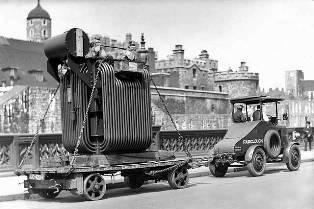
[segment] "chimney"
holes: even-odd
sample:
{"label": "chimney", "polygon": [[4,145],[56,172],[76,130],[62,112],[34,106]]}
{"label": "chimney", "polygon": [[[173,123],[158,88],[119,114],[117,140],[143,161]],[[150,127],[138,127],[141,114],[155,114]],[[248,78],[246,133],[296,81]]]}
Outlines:
{"label": "chimney", "polygon": [[183,46],[179,44],[177,44],[176,46],[175,44],[175,49],[173,51],[173,56],[176,63],[177,64],[182,65],[184,62],[184,53]]}
{"label": "chimney", "polygon": [[248,71],[248,66],[246,66],[246,62],[242,61],[240,67],[239,66],[239,71]]}
{"label": "chimney", "polygon": [[12,79],[15,80],[17,79],[17,68],[10,68],[10,77],[14,78]]}
{"label": "chimney", "polygon": [[142,33],[141,36],[141,40],[140,45],[141,43],[141,49],[143,49],[144,51],[145,47],[145,42],[144,33]]}
{"label": "chimney", "polygon": [[202,50],[200,56],[199,54],[199,59],[204,60],[206,61],[209,57],[209,55],[207,51],[208,50]]}

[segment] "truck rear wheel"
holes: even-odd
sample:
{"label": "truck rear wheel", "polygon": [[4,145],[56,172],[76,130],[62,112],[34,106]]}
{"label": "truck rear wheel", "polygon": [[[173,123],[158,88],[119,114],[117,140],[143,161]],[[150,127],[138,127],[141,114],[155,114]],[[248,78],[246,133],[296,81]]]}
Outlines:
{"label": "truck rear wheel", "polygon": [[100,174],[96,173],[92,174],[91,174],[84,179],[84,194],[83,192],[84,197],[88,200],[98,200],[102,199],[105,194],[106,188],[105,180],[103,178]]}
{"label": "truck rear wheel", "polygon": [[287,167],[290,171],[295,171],[299,169],[301,162],[301,156],[299,147],[295,145],[292,145],[289,152],[289,161],[286,163]]}
{"label": "truck rear wheel", "polygon": [[209,165],[209,169],[212,175],[216,177],[224,177],[227,172],[228,168],[228,165],[226,164],[220,164],[216,165],[215,163],[212,164],[211,162]]}
{"label": "truck rear wheel", "polygon": [[176,189],[182,189],[186,187],[188,185],[189,179],[188,169],[184,166],[177,168],[169,172],[167,178],[168,182],[171,187],[171,188]]}
{"label": "truck rear wheel", "polygon": [[254,150],[253,154],[252,159],[247,165],[248,170],[251,175],[254,176],[254,177],[263,175],[264,172],[266,167],[266,155],[263,149],[259,147],[258,147]]}

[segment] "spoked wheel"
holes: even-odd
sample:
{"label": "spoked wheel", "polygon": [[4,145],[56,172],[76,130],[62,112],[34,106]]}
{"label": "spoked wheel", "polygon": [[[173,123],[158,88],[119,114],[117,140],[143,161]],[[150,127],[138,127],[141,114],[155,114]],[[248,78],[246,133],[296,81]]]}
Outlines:
{"label": "spoked wheel", "polygon": [[125,177],[124,180],[126,184],[127,185],[132,189],[137,189],[141,187],[144,183],[144,179],[143,175],[139,174],[140,175],[130,175]]}
{"label": "spoked wheel", "polygon": [[290,171],[295,171],[299,169],[301,162],[301,155],[299,147],[295,145],[292,145],[290,149],[289,156],[290,154],[289,159],[290,160],[286,163],[287,167]]}
{"label": "spoked wheel", "polygon": [[102,199],[105,194],[106,188],[105,180],[103,178],[100,174],[91,174],[85,178],[84,181],[84,197],[88,200],[98,200]]}
{"label": "spoked wheel", "polygon": [[263,175],[264,172],[266,167],[266,155],[263,149],[258,147],[259,148],[256,148],[253,154],[252,159],[248,164],[247,167],[250,174],[255,177]]}
{"label": "spoked wheel", "polygon": [[169,185],[174,189],[182,189],[186,187],[189,181],[189,177],[188,170],[185,166],[182,166],[170,172],[169,172],[167,177]]}
{"label": "spoked wheel", "polygon": [[225,176],[225,173],[226,175],[228,169],[228,165],[226,164],[218,164],[217,166],[215,162],[211,163],[209,163],[209,169],[212,175],[216,177],[221,177]]}
{"label": "spoked wheel", "polygon": [[57,197],[59,195],[60,191],[56,192],[56,190],[49,189],[45,190],[47,189],[40,191],[38,193],[40,197],[47,199],[53,199]]}

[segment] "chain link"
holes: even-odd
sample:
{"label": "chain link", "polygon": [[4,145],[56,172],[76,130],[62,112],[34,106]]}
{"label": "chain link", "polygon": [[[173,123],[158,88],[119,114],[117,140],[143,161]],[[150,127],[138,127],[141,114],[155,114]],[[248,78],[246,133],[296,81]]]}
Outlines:
{"label": "chain link", "polygon": [[86,111],[84,115],[84,119],[82,123],[79,135],[74,151],[70,164],[70,168],[69,173],[70,173],[74,170],[75,160],[76,162],[76,157],[78,152],[78,148],[80,144],[82,136],[85,126],[87,119],[88,113],[93,100],[94,92],[96,88],[96,84],[99,76],[99,68],[97,68],[97,71],[96,76],[94,80],[94,82],[91,93],[89,101],[87,106]]}
{"label": "chain link", "polygon": [[60,85],[60,83],[59,83],[52,96],[49,103],[47,108],[43,116],[39,121],[40,121],[39,127],[38,126],[35,134],[32,139],[31,143],[28,147],[26,152],[21,161],[18,167],[19,170],[23,165],[26,159],[31,151],[32,148],[39,134],[39,128],[41,128],[42,125],[45,120],[46,117],[49,110],[51,104],[56,95],[57,91],[58,92]]}
{"label": "chain link", "polygon": [[188,149],[187,149],[185,141],[183,137],[177,127],[175,122],[174,121],[174,120],[167,107],[165,102],[162,97],[154,81],[150,75],[150,79],[154,86],[157,92],[161,102],[163,105],[166,111],[166,112],[170,119],[178,135],[178,139],[183,142],[183,147],[184,151],[189,158],[192,158],[192,156]]}

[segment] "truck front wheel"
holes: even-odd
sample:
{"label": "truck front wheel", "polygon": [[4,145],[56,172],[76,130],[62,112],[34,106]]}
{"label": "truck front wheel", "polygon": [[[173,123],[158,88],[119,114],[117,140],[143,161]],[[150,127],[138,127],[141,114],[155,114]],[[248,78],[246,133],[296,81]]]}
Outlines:
{"label": "truck front wheel", "polygon": [[252,159],[247,165],[248,170],[251,175],[254,176],[254,177],[263,175],[264,172],[266,167],[266,155],[263,149],[259,147],[255,149],[253,154]]}
{"label": "truck front wheel", "polygon": [[289,152],[289,161],[286,163],[287,167],[290,171],[295,171],[299,169],[301,162],[301,156],[299,147],[295,145],[292,145]]}

